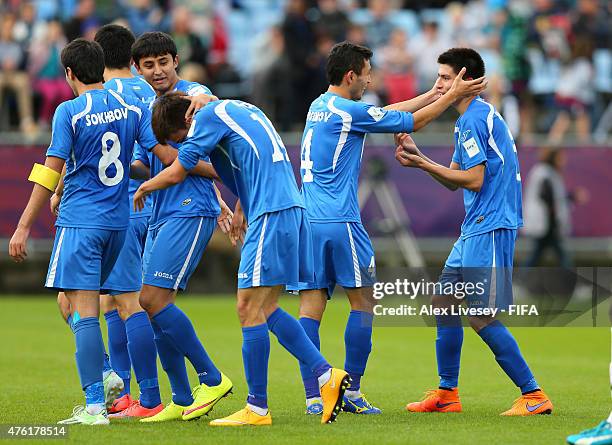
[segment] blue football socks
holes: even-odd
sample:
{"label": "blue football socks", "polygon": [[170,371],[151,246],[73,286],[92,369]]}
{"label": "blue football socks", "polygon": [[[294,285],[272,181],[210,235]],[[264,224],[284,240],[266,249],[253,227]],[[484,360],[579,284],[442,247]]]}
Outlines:
{"label": "blue football socks", "polygon": [[[316,398],[320,397],[319,383],[317,378],[312,373],[311,369],[304,363],[300,361],[299,364],[304,386],[306,399]],[[320,321],[306,317],[300,317],[299,322],[308,337],[317,349],[320,350],[320,340],[319,333]]]}
{"label": "blue football socks", "polygon": [[269,330],[275,334],[280,344],[286,349],[295,357],[306,365],[312,372],[316,379],[332,368],[306,334],[299,322],[289,314],[280,308],[278,308],[267,318],[267,323]]}
{"label": "blue football socks", "polygon": [[183,353],[176,348],[171,340],[163,333],[162,329],[156,322],[154,317],[151,322],[154,333],[154,338],[161,364],[169,379],[172,391],[172,401],[176,404],[182,406],[188,406],[192,404],[193,400]]}
{"label": "blue football socks", "polygon": [[445,389],[452,389],[458,386],[461,352],[464,334],[460,316],[456,315],[450,316],[437,316],[437,335],[435,344],[438,369],[438,373],[440,380],[439,387]]}
{"label": "blue football socks", "polygon": [[351,310],[345,330],[344,341],[345,339],[345,369],[349,374],[352,380],[350,388],[350,391],[360,391],[360,381],[365,371],[368,358],[372,348],[372,336],[373,314],[361,311]]}
{"label": "blue football socks", "polygon": [[134,369],[135,375],[139,385],[140,391],[140,402],[143,407],[148,408],[153,408],[160,404],[161,402],[157,372],[157,354],[152,327],[146,312],[142,311],[132,314],[125,322],[125,327],[127,339],[127,345]]}
{"label": "blue football socks", "polygon": [[267,410],[267,382],[268,364],[270,352],[270,342],[267,324],[261,324],[256,326],[242,328],[243,338],[242,352],[246,378],[249,392],[247,399],[248,404]]}
{"label": "blue football socks", "polygon": [[86,392],[87,405],[100,403],[100,394],[99,388],[102,387],[102,398],[101,402],[104,403],[104,394],[102,380],[104,353],[104,348],[101,330],[99,321],[97,317],[86,317],[80,319],[74,323],[74,331],[76,346],[76,352],[75,354],[77,367],[82,389]]}
{"label": "blue football socks", "polygon": [[212,361],[198,338],[193,326],[186,314],[173,304],[169,304],[152,318],[161,328],[164,334],[170,338],[176,348],[183,353],[193,365],[197,373],[200,382],[209,386],[218,386],[221,382],[221,374]]}
{"label": "blue football socks", "polygon": [[537,390],[539,387],[528,365],[522,356],[518,345],[515,339],[510,332],[500,321],[496,320],[478,332],[480,336],[489,347],[494,354],[496,360],[501,367],[523,394]]}
{"label": "blue football socks", "polygon": [[119,397],[130,393],[131,367],[130,355],[129,355],[127,342],[126,327],[123,321],[120,317],[117,310],[112,310],[104,314],[107,326],[108,340],[108,350],[110,358],[110,364],[112,368],[124,382],[124,390],[120,393]]}

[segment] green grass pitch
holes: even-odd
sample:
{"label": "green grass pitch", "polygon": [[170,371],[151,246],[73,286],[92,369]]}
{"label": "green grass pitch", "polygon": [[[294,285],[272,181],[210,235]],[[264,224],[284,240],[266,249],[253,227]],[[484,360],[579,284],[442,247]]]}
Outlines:
{"label": "green grass pitch", "polygon": [[[439,443],[466,444],[490,443],[507,444],[561,444],[568,434],[593,426],[609,414],[610,404],[608,374],[610,333],[606,328],[518,328],[512,329],[535,375],[554,402],[554,415],[525,418],[501,418],[499,413],[507,409],[518,395],[517,390],[499,368],[487,347],[473,332],[467,330],[463,348],[460,388],[464,410],[462,414],[410,414],[404,411],[405,403],[420,399],[424,390],[437,386],[434,348],[435,330],[431,328],[378,328],[374,331],[374,347],[362,385],[364,392],[384,413],[379,416],[360,416],[341,414],[334,425],[321,425],[318,418],[304,415],[303,395],[297,362],[272,338],[269,378],[269,400],[273,421],[272,427],[248,428],[215,428],[208,426],[208,417],[197,421],[147,425],[132,421],[113,421],[109,427],[70,427],[68,441],[92,444],[213,443],[318,444],[336,443],[421,444]],[[53,295],[38,298],[1,298],[0,322],[2,386],[0,393],[0,424],[50,424],[66,417],[83,400],[74,363],[74,343],[72,335],[59,316]],[[234,382],[234,394],[216,406],[210,418],[227,415],[243,407],[247,392],[241,359],[241,334],[231,296],[179,297],[178,304],[191,317],[202,341],[215,362]],[[342,367],[344,354],[343,335],[348,306],[344,298],[338,296],[328,305],[321,331],[323,352],[332,363]],[[297,314],[297,299],[286,295],[281,302],[293,314]],[[167,379],[160,366],[162,397],[166,402],[170,395]],[[137,394],[137,385],[133,381],[132,391]],[[192,371],[192,384],[197,381]]]}

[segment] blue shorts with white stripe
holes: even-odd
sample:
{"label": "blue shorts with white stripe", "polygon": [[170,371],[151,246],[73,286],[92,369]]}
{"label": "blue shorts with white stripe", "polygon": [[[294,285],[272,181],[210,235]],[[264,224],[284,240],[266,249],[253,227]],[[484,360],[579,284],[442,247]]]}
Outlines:
{"label": "blue shorts with white stripe", "polygon": [[376,281],[374,251],[368,235],[361,223],[353,222],[311,222],[315,263],[315,280],[300,287],[300,290],[311,289],[326,289],[330,299],[336,285],[340,285],[346,288],[372,287]]}
{"label": "blue shorts with white stripe", "polygon": [[155,228],[148,231],[143,258],[143,284],[162,288],[184,290],[189,279],[195,270],[212,235],[217,224],[216,217],[197,217],[171,218]]}
{"label": "blue shorts with white stripe", "polygon": [[117,260],[108,278],[103,285],[104,289],[108,290],[110,295],[117,295],[130,292],[136,292],[140,290],[142,285],[142,276],[143,272],[142,263],[142,258],[148,231],[148,217],[130,218],[130,224],[126,232],[125,242]]}
{"label": "blue shorts with white stripe", "polygon": [[513,258],[517,233],[516,229],[498,229],[488,232],[458,239],[455,243],[447,259],[439,281],[443,289],[453,287],[457,298],[465,299],[469,307],[480,308],[495,308],[504,309],[513,303],[512,282]]}
{"label": "blue shorts with white stripe", "polygon": [[94,290],[107,291],[102,286],[107,279],[116,262],[124,243],[127,230],[112,230],[87,228],[57,227],[53,250],[51,256],[45,287],[61,290]]}
{"label": "blue shorts with white stripe", "polygon": [[292,207],[279,211],[266,213],[254,220],[250,221],[242,249],[238,277],[238,288],[245,288],[282,285],[291,290],[297,289],[301,282],[310,282],[313,278],[313,268],[312,239],[309,224],[302,207]]}

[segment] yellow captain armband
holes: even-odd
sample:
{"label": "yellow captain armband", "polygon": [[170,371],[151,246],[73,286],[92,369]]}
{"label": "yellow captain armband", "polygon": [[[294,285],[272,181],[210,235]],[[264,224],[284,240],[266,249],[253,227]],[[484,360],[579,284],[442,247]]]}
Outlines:
{"label": "yellow captain armband", "polygon": [[54,192],[59,182],[61,174],[50,168],[38,163],[35,163],[28,179],[29,181],[34,182],[40,185],[53,192]]}

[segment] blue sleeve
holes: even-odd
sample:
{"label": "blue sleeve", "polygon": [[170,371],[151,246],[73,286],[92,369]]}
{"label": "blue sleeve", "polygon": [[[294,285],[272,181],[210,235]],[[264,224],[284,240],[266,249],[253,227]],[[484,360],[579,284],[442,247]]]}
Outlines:
{"label": "blue sleeve", "polygon": [[132,162],[136,161],[140,161],[141,162],[145,165],[150,168],[150,163],[147,151],[142,148],[139,144],[135,144],[134,147]]}
{"label": "blue sleeve", "polygon": [[352,107],[351,114],[352,118],[351,129],[358,132],[367,133],[395,133],[402,132],[411,133],[413,130],[414,119],[412,113],[393,110],[385,110],[382,108],[363,103],[358,102]]}
{"label": "blue sleeve", "polygon": [[459,153],[457,144],[455,144],[453,153],[452,158],[452,162],[454,162],[460,165],[461,163],[460,155]]}
{"label": "blue sleeve", "polygon": [[151,112],[146,105],[139,102],[138,106],[142,112],[138,125],[137,137],[137,141],[144,149],[148,150],[152,150],[158,143],[158,142],[153,132],[151,122]]}
{"label": "blue sleeve", "polygon": [[486,121],[479,119],[466,119],[461,126],[459,137],[459,148],[462,152],[462,157],[464,161],[462,168],[467,170],[475,166],[487,162],[486,150],[488,146],[488,129]]}
{"label": "blue sleeve", "polygon": [[195,114],[186,139],[180,146],[178,157],[179,161],[186,170],[190,170],[194,168],[200,159],[208,159],[218,143],[225,137],[227,130],[227,126],[217,118],[213,111],[214,106],[206,106]]}
{"label": "blue sleeve", "polygon": [[187,88],[186,93],[190,96],[194,96],[202,94],[207,94],[212,95],[212,94],[211,90],[207,87],[203,85],[197,83],[193,83]]}
{"label": "blue sleeve", "polygon": [[48,156],[52,156],[67,160],[70,156],[73,146],[74,131],[72,127],[71,118],[68,111],[67,103],[63,102],[55,111],[52,124],[52,135],[51,142],[46,154]]}

